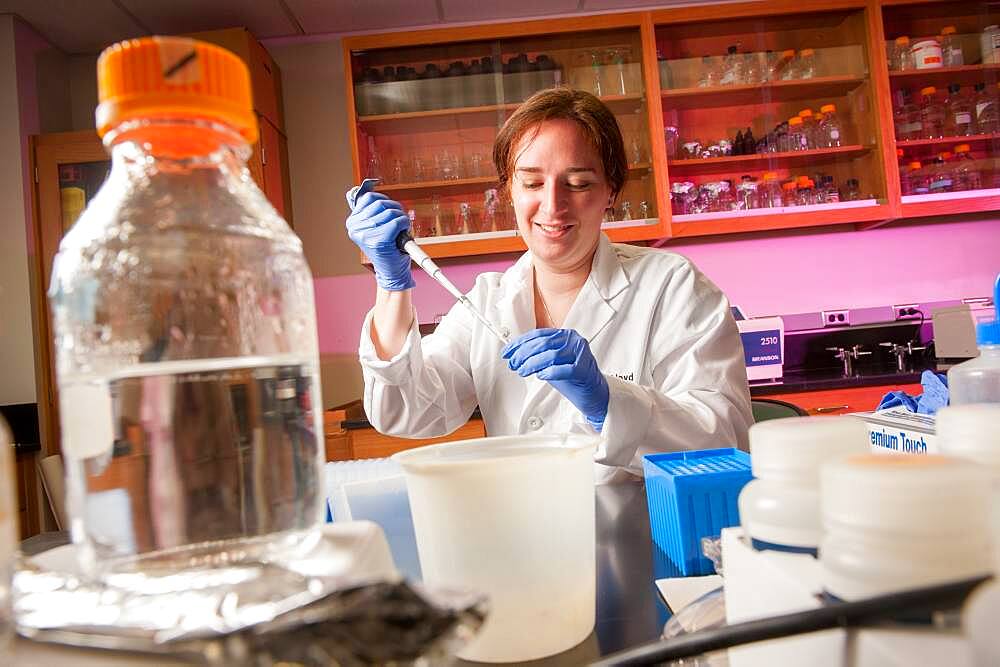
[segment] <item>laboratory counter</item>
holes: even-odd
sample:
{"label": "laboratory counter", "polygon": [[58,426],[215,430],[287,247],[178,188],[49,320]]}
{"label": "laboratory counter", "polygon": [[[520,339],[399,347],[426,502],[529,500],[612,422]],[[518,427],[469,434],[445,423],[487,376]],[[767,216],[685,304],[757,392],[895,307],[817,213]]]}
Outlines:
{"label": "laboratory counter", "polygon": [[[574,666],[586,664],[598,658],[657,638],[670,615],[654,584],[655,578],[670,576],[668,572],[657,572],[650,532],[644,484],[635,482],[596,486],[596,558],[597,590],[595,630],[584,642],[566,652],[545,659],[521,664],[531,665]],[[17,638],[8,664],[13,666],[45,664],[50,667],[184,664],[164,661],[163,657],[149,657],[46,645]]]}

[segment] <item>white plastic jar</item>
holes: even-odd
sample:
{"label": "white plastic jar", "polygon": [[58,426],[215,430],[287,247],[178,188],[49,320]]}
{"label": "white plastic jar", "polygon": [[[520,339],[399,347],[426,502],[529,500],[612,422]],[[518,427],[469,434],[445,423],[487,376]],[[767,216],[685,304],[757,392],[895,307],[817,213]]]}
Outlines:
{"label": "white plastic jar", "polygon": [[985,469],[960,459],[938,455],[895,456],[868,454],[826,464],[821,471],[821,500],[824,534],[820,547],[821,579],[826,592],[846,601],[985,575],[992,570],[991,541],[988,532],[987,494],[990,486]]}
{"label": "white plastic jar", "polygon": [[913,57],[916,69],[926,69],[939,68],[943,67],[943,57],[940,42],[936,39],[925,39],[915,43],[912,48]]}
{"label": "white plastic jar", "polygon": [[749,431],[752,470],[755,478],[744,487],[738,500],[741,525],[756,550],[776,550],[816,555],[822,534],[819,498],[819,481],[820,467],[824,462],[868,451],[867,431],[863,422],[858,418],[846,416],[775,419],[755,424]]}
{"label": "white plastic jar", "polygon": [[948,406],[938,411],[936,418],[936,440],[942,453],[971,461],[983,467],[990,476],[991,489],[988,501],[995,560],[995,570],[1000,573],[1000,403]]}

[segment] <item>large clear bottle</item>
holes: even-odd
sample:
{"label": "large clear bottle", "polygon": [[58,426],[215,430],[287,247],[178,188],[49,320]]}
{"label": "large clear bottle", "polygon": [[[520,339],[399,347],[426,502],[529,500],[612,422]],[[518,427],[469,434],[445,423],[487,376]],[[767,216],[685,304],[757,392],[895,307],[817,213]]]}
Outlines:
{"label": "large clear bottle", "polygon": [[936,87],[929,86],[922,89],[919,113],[922,126],[922,138],[940,138],[944,136],[944,131],[946,115],[944,106],[937,96]]}
{"label": "large clear bottle", "polygon": [[98,130],[113,158],[109,177],[60,244],[50,285],[62,437],[72,535],[84,571],[94,576],[131,567],[137,555],[160,551],[185,563],[182,547],[211,541],[265,536],[277,553],[293,553],[314,540],[323,515],[321,413],[317,334],[312,279],[299,240],[253,182],[246,163],[257,135],[247,68],[237,56],[216,46],[188,39],[151,37],[123,42],[107,49],[98,60]]}
{"label": "large clear bottle", "polygon": [[976,334],[979,356],[952,367],[947,374],[949,387],[950,403],[955,405],[973,403],[1000,403],[1000,274],[994,284],[993,296],[996,319],[977,322],[976,327]]}
{"label": "large clear bottle", "polygon": [[987,87],[983,82],[975,85],[976,94],[975,101],[975,110],[977,131],[982,134],[990,134],[1000,132],[1000,105],[997,98],[997,92],[1000,87]]}
{"label": "large clear bottle", "polygon": [[947,110],[948,114],[946,126],[946,130],[950,136],[969,136],[976,133],[976,127],[972,102],[962,91],[960,84],[950,84],[948,88]]}
{"label": "large clear bottle", "polygon": [[964,191],[977,190],[982,188],[982,175],[978,164],[971,152],[971,148],[969,144],[961,144],[956,146],[954,151],[955,157],[954,179],[956,191]]}

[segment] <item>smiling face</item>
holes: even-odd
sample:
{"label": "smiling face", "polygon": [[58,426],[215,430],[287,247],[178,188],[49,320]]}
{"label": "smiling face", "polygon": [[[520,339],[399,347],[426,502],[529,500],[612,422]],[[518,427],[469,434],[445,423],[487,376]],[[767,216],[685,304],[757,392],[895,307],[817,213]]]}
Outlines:
{"label": "smiling face", "polygon": [[612,191],[607,181],[599,154],[576,121],[564,119],[546,121],[524,133],[516,147],[510,186],[510,192],[519,230],[531,252],[536,265],[561,273],[585,268],[589,271],[591,261],[599,241],[601,224],[605,210],[611,203]]}

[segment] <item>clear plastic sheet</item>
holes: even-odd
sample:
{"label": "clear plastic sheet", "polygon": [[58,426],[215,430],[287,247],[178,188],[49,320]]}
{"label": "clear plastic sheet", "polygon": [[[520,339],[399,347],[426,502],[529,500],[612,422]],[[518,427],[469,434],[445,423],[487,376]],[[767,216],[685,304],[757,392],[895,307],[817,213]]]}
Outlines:
{"label": "clear plastic sheet", "polygon": [[424,664],[443,664],[473,636],[486,616],[484,597],[460,591],[431,591],[407,584],[395,573],[383,535],[372,523],[339,528],[329,526],[318,532],[311,548],[288,561],[265,540],[233,540],[201,545],[134,561],[133,568],[90,581],[71,571],[46,570],[21,561],[14,578],[15,608],[18,633],[31,639],[80,646],[168,654],[209,664],[254,665],[284,662],[303,665]]}

